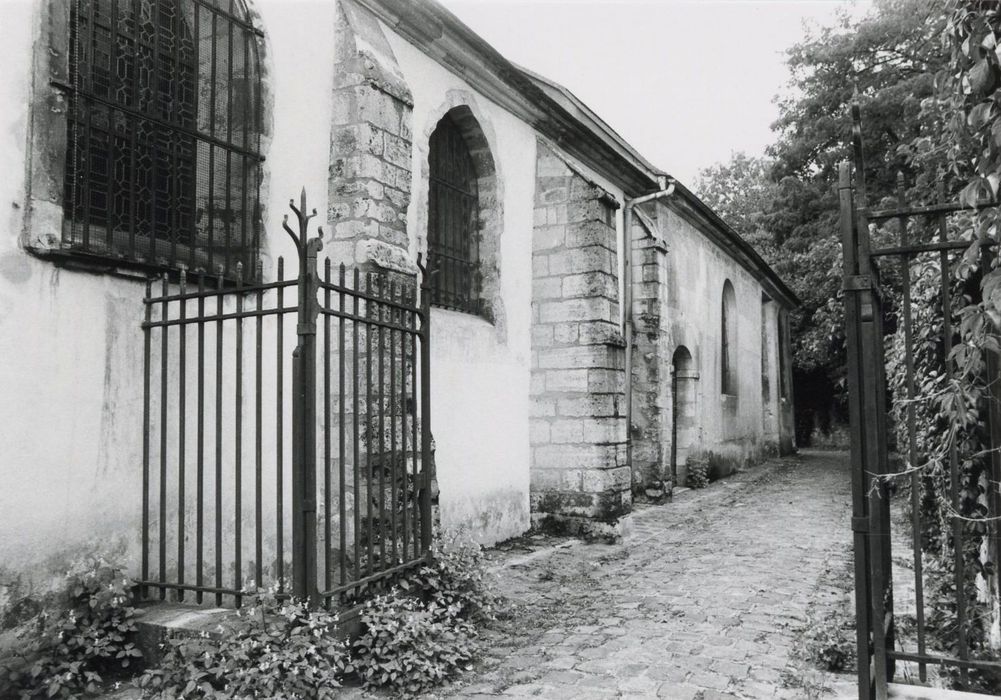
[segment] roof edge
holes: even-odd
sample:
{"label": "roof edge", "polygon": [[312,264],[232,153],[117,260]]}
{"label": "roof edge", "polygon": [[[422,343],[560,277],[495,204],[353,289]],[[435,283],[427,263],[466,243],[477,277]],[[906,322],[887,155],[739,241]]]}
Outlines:
{"label": "roof edge", "polygon": [[[351,0],[364,6],[392,29],[438,63],[474,86],[487,97],[527,122],[558,147],[616,183],[629,196],[640,196],[658,189],[658,178],[669,177],[675,184],[676,190],[720,235],[724,246],[770,293],[791,308],[800,306],[799,299],[754,249],[714,211],[682,183],[651,164],[573,93],[557,83],[514,65],[451,12],[434,0]],[[535,79],[550,86],[561,94],[594,125],[585,123],[536,84]],[[479,61],[458,61],[456,57],[473,56]]]}
{"label": "roof edge", "polygon": [[798,308],[801,304],[799,298],[774,270],[748,242],[710,207],[683,184],[674,180],[676,192],[702,217],[711,225],[718,230],[730,245],[723,245],[762,285],[770,296],[779,300],[789,309]]}

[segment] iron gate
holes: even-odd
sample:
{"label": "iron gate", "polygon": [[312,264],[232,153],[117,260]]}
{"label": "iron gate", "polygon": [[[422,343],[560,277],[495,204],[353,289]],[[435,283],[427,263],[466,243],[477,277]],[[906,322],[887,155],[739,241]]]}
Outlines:
{"label": "iron gate", "polygon": [[[968,582],[975,573],[965,552],[974,526],[960,508],[960,485],[964,468],[952,430],[929,438],[944,443],[942,481],[947,484],[941,497],[950,502],[952,516],[942,540],[953,543],[952,576],[956,622],[955,648],[937,649],[926,618],[927,555],[922,554],[923,520],[921,499],[930,493],[923,470],[928,465],[915,415],[916,405],[923,400],[915,374],[917,353],[933,353],[944,370],[944,383],[953,382],[953,348],[958,336],[956,281],[952,271],[957,259],[972,250],[985,263],[997,241],[985,236],[975,241],[950,237],[949,217],[961,214],[964,208],[958,203],[911,205],[906,200],[902,176],[898,178],[895,206],[881,210],[867,207],[859,106],[853,107],[853,166],[842,162],[839,173],[840,216],[843,252],[848,394],[851,427],[852,521],[854,547],[859,699],[885,699],[893,679],[927,681],[931,666],[955,670],[964,685],[972,669],[1001,670],[1000,663],[975,657],[968,643],[969,610]],[[1001,463],[996,452],[990,453],[987,513],[979,525],[990,529],[987,536],[994,572],[983,579],[996,593],[998,589],[999,533]],[[998,413],[997,357],[989,357],[987,385],[991,387],[990,415],[986,417],[989,445],[1001,445],[1001,424]],[[894,395],[889,395],[884,349],[888,328],[902,340],[902,368]],[[928,325],[930,306],[937,323],[934,343],[919,343],[922,324]],[[915,299],[916,270],[921,270],[933,294]],[[893,546],[901,546],[908,551],[904,558],[890,556]],[[902,509],[897,484],[910,493]],[[907,609],[893,594],[906,591]],[[889,412],[895,404],[899,424],[895,426]],[[892,434],[900,436],[893,446]]]}
{"label": "iron gate", "polygon": [[308,239],[305,192],[298,207],[289,203],[299,222],[298,234],[285,225],[298,250],[298,275],[286,280],[283,258],[277,260],[277,280],[264,283],[259,269],[248,286],[238,266],[236,285],[224,287],[221,274],[211,289],[201,273],[193,286],[183,271],[175,292],[164,277],[159,296],[148,282],[145,301],[144,351],[141,593],[201,603],[206,595],[239,605],[246,589],[276,585],[279,592],[326,605],[346,599],[424,561],[430,545],[433,466],[431,453],[429,371],[429,297],[424,267],[420,298],[412,278],[334,267],[328,258],[318,270],[319,237]]}

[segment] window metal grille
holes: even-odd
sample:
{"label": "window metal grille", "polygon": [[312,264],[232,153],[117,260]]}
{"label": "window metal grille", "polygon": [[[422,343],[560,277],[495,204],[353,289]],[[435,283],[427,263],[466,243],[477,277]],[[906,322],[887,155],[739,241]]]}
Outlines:
{"label": "window metal grille", "polygon": [[72,0],[70,30],[70,73],[71,89],[64,205],[66,213],[62,244],[63,251],[162,269],[190,269],[229,279],[238,277],[238,262],[246,272],[255,270],[260,241],[260,169],[261,93],[257,35],[238,0]]}
{"label": "window metal grille", "polygon": [[459,126],[447,115],[438,124],[430,139],[430,174],[428,246],[431,275],[431,304],[471,313],[480,313],[479,276],[478,186],[473,160]]}

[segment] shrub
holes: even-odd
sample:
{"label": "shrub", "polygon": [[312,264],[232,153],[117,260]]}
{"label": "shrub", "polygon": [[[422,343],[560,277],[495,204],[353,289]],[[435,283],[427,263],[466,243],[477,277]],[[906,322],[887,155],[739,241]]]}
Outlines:
{"label": "shrub", "polygon": [[310,611],[302,601],[279,601],[274,590],[249,596],[247,604],[223,637],[174,637],[167,640],[161,668],[147,671],[138,683],[148,698],[220,698],[270,697],[319,699],[335,697],[336,689],[345,678],[355,676],[367,687],[382,687],[407,696],[420,693],[460,671],[477,653],[475,622],[491,618],[497,601],[489,589],[480,547],[455,536],[437,539],[428,562],[396,579],[388,593],[364,602],[360,620],[362,632],[350,646],[337,638],[337,616],[324,611]]}
{"label": "shrub", "polygon": [[138,682],[147,698],[221,698],[276,697],[319,700],[335,697],[340,677],[352,671],[347,645],[336,636],[337,616],[324,611],[312,611],[300,600],[278,600],[276,589],[251,595],[247,605],[239,611],[236,622],[218,639],[208,635],[171,637],[167,640],[161,667],[144,673]]}
{"label": "shrub", "polygon": [[475,656],[477,649],[475,622],[493,619],[497,598],[491,591],[480,545],[463,538],[459,532],[443,536],[437,532],[429,561],[418,569],[401,577],[391,592],[366,603],[361,619],[363,633],[354,644],[354,663],[360,678],[367,687],[385,687],[405,695],[415,695],[460,672]]}
{"label": "shrub", "polygon": [[833,672],[846,671],[854,668],[856,660],[856,637],[854,613],[847,609],[839,609],[814,622],[806,631],[804,641],[807,658],[815,665],[825,670]]}
{"label": "shrub", "polygon": [[128,580],[120,569],[102,560],[91,560],[71,568],[60,590],[46,600],[41,610],[21,635],[25,643],[13,666],[0,674],[0,695],[25,699],[40,697],[74,697],[96,693],[106,675],[122,672],[142,655],[130,638],[136,627]]}
{"label": "shrub", "polygon": [[358,674],[366,687],[384,687],[408,696],[417,695],[460,671],[474,657],[476,650],[476,633],[471,623],[461,617],[461,603],[445,606],[436,601],[425,602],[399,588],[366,603],[361,619],[363,632],[353,645],[354,659]]}
{"label": "shrub", "polygon": [[482,548],[474,542],[464,539],[458,533],[436,537],[432,546],[430,561],[415,571],[403,577],[398,584],[404,591],[417,595],[426,602],[449,608],[456,606],[458,616],[467,620],[475,620],[481,618],[492,619],[497,599],[491,590],[484,563]]}
{"label": "shrub", "polygon": [[690,458],[687,462],[687,478],[686,485],[693,489],[699,489],[707,487],[709,483],[709,479],[710,465],[708,459],[700,459]]}

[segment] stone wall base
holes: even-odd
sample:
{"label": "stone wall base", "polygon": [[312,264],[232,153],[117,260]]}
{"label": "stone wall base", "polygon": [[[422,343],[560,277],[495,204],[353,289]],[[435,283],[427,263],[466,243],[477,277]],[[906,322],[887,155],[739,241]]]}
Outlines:
{"label": "stone wall base", "polygon": [[609,521],[601,520],[579,516],[570,516],[547,513],[533,512],[532,517],[532,530],[550,535],[578,537],[588,542],[595,542],[614,543],[629,539],[633,533],[633,515],[629,513]]}

